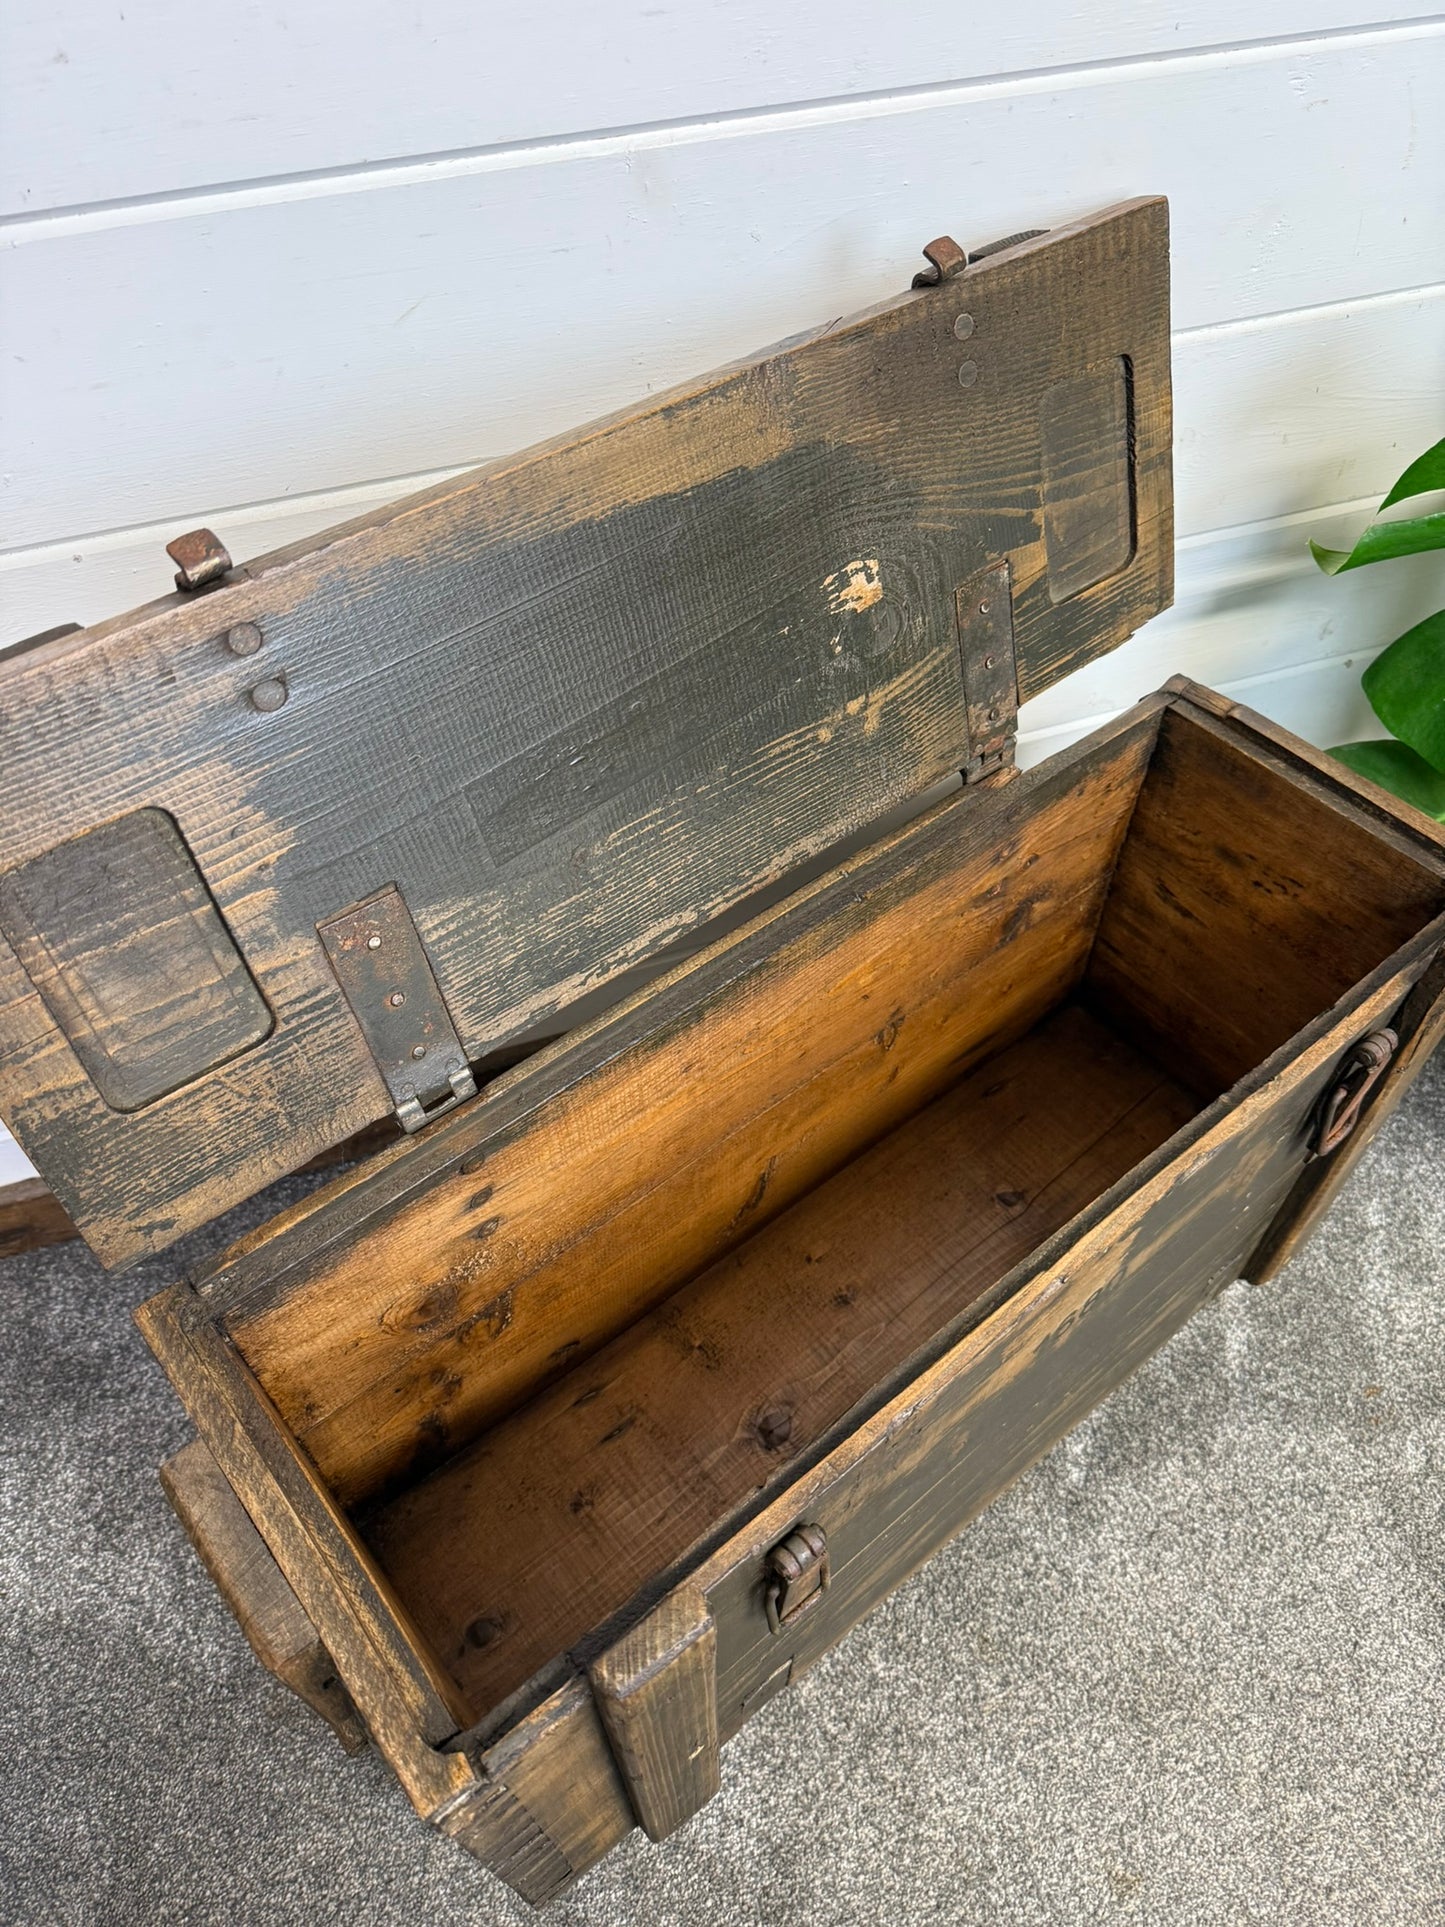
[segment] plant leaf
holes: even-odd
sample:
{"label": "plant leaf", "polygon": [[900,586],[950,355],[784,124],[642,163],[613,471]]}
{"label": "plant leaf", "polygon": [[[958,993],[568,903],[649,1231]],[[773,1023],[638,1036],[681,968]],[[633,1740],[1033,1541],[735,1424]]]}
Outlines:
{"label": "plant leaf", "polygon": [[1311,540],[1310,549],[1319,567],[1328,575],[1396,557],[1445,548],[1445,511],[1425,516],[1369,524],[1350,551],[1330,550]]}
{"label": "plant leaf", "polygon": [[1445,771],[1445,609],[1423,620],[1392,642],[1362,674],[1362,686],[1375,712],[1391,733],[1416,751],[1438,771]]}
{"label": "plant leaf", "polygon": [[1382,510],[1411,497],[1445,488],[1445,438],[1442,438],[1407,468],[1381,503]]}
{"label": "plant leaf", "polygon": [[1445,821],[1445,778],[1406,744],[1387,740],[1373,740],[1342,745],[1330,750],[1330,754],[1358,773],[1440,821]]}

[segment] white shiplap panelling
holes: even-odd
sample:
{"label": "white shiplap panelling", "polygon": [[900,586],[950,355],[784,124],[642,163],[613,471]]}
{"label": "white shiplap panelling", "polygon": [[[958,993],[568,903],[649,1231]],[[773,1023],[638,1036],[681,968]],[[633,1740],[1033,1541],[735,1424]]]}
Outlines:
{"label": "white shiplap panelling", "polygon": [[1118,0],[1083,8],[1073,0],[1036,0],[1027,9],[929,4],[880,9],[873,0],[678,0],[537,5],[534,0],[432,0],[425,7],[388,0],[282,5],[243,0],[203,11],[187,0],[99,6],[72,0],[56,7],[14,3],[0,12],[0,73],[7,75],[7,110],[0,120],[0,214],[171,193],[205,186],[563,138],[589,132],[719,116],[807,101],[869,97],[1026,70],[1174,55],[1191,49],[1365,27],[1425,11],[1364,0]]}
{"label": "white shiplap panelling", "polygon": [[4,546],[33,544],[194,513],[200,504],[250,503],[473,461],[516,448],[906,284],[915,246],[946,228],[974,241],[1143,191],[1169,192],[1174,206],[1176,324],[1185,329],[1445,281],[1445,118],[1432,109],[1445,89],[1445,26],[1430,25],[1036,77],[549,149],[12,225],[1,334],[7,415]]}

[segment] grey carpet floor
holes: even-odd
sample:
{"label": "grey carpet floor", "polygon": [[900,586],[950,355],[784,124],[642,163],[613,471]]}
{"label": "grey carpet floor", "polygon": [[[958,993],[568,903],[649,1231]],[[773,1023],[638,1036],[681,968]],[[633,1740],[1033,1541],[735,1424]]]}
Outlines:
{"label": "grey carpet floor", "polygon": [[[1439,1057],[1384,1132],[1311,1249],[1270,1289],[1235,1285],[1002,1501],[727,1749],[722,1796],[663,1848],[635,1837],[552,1911],[558,1927],[643,1923],[1170,1923],[1445,1923],[1445,1056]],[[162,1501],[154,1466],[186,1436],[178,1407],[127,1318],[130,1304],[174,1275],[170,1261],[112,1280],[73,1246],[2,1264],[0,1559],[4,1660],[0,1705],[0,1911],[21,1923],[521,1923],[538,1917],[413,1817],[374,1753],[347,1761],[308,1712],[259,1671]]]}

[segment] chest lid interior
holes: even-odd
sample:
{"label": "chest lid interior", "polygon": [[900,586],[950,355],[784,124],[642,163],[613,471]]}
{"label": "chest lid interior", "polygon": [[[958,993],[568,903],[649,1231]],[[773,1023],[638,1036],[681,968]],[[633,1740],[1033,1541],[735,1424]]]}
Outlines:
{"label": "chest lid interior", "polygon": [[95,1249],[110,1263],[153,1251],[382,1116],[415,1128],[468,1092],[475,1062],[954,771],[985,775],[1007,754],[1013,708],[1122,641],[1169,600],[1172,568],[1167,204],[1149,198],[969,259],[940,247],[923,286],[588,429],[510,458],[108,623],[13,650],[1,661],[0,1112]]}

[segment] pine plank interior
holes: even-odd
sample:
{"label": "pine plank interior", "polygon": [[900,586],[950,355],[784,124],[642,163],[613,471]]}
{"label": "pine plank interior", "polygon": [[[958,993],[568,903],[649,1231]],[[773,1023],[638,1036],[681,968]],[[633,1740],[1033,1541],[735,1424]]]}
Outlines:
{"label": "pine plank interior", "polygon": [[[1049,771],[951,805],[736,940],[708,992],[679,1019],[637,1029],[626,1047],[373,1220],[349,1208],[342,1236],[306,1239],[318,1200],[235,1250],[227,1326],[233,1343],[376,1561],[427,1651],[477,1722],[768,1500],[991,1288],[1445,907],[1440,868],[1325,784],[1229,737],[1202,711],[1147,711]],[[375,1179],[359,1173],[336,1189],[358,1207]]]}
{"label": "pine plank interior", "polygon": [[820,1437],[990,1285],[1184,1124],[1199,1107],[1195,1095],[1072,1002],[909,1120],[441,1470],[366,1520],[362,1531],[426,1638],[481,1717],[551,1657],[569,1648],[711,1530],[783,1479]]}

